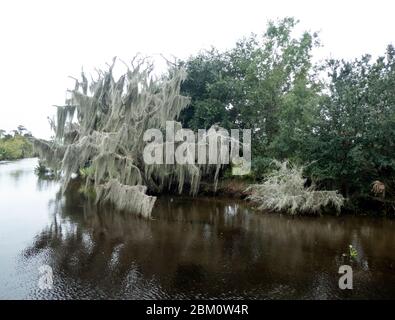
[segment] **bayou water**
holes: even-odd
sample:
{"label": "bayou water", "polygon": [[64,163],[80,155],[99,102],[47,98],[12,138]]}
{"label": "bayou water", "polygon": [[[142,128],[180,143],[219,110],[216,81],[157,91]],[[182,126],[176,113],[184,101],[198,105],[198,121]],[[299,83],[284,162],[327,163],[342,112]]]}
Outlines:
{"label": "bayou water", "polygon": [[[295,217],[257,212],[245,203],[232,199],[161,197],[156,203],[151,220],[142,219],[130,213],[118,212],[108,207],[100,208],[85,200],[77,191],[60,195],[58,182],[39,178],[33,173],[38,159],[26,159],[18,161],[0,163],[0,299],[170,299],[200,298],[299,299],[361,299],[395,298],[395,223],[392,219],[353,216]],[[338,285],[340,265],[351,265],[353,269],[353,290],[341,290]],[[42,289],[38,284],[41,275],[39,269],[43,264],[53,269],[53,289]],[[357,251],[357,257],[352,259],[347,255],[350,243]]]}

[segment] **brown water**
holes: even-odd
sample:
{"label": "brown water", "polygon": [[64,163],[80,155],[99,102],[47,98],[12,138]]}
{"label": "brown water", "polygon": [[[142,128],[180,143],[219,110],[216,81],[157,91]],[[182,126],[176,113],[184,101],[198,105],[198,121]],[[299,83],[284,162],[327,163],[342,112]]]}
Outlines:
{"label": "brown water", "polygon": [[[257,213],[241,202],[228,199],[162,197],[157,203],[153,213],[154,220],[145,220],[130,214],[115,212],[109,209],[99,209],[85,201],[76,193],[57,197],[58,183],[38,179],[33,172],[37,159],[27,159],[19,161],[0,164],[0,299],[22,298],[35,299],[156,299],[181,298],[318,299],[367,298],[395,298],[395,224],[393,220],[363,217],[314,217],[293,218],[279,215]],[[353,290],[340,290],[338,286],[338,267],[344,264],[351,264],[354,274]],[[53,290],[38,288],[39,267],[46,264],[53,268]],[[350,243],[358,250],[358,257],[352,261],[341,254],[347,253]]]}

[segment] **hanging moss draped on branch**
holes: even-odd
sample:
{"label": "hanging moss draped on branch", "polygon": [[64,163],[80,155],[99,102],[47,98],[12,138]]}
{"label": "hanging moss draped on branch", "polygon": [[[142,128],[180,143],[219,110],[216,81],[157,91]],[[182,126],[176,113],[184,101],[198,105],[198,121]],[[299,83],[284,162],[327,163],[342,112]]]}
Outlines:
{"label": "hanging moss draped on branch", "polygon": [[332,205],[339,213],[345,199],[336,191],[321,191],[315,190],[315,186],[305,187],[306,180],[303,176],[303,167],[299,166],[293,165],[286,161],[283,162],[273,161],[278,168],[270,173],[262,184],[252,185],[246,190],[252,192],[248,198],[257,204],[259,209],[265,210],[286,211],[291,214],[304,213],[319,213],[325,206]]}
{"label": "hanging moss draped on branch", "polygon": [[144,141],[143,136],[145,131],[150,128],[165,130],[167,121],[175,120],[190,101],[180,94],[180,86],[186,75],[184,69],[172,66],[167,75],[157,79],[152,75],[153,65],[144,59],[135,58],[124,74],[116,81],[113,75],[113,69],[116,62],[115,58],[107,70],[98,70],[98,78],[89,84],[83,72],[80,80],[76,80],[75,89],[68,91],[72,94],[64,106],[57,106],[57,122],[51,121],[51,125],[56,132],[54,142],[50,144],[37,140],[35,144],[42,158],[49,166],[61,169],[63,182],[62,189],[66,189],[73,175],[89,165],[91,169],[86,180],[87,187],[95,187],[98,202],[111,202],[119,209],[133,211],[149,218],[156,197],[146,195],[147,190],[161,192],[164,188],[175,189],[181,193],[187,184],[191,193],[196,194],[202,174],[206,174],[211,170],[218,172],[219,167],[209,168],[192,164],[178,165],[146,165],[143,160]]}

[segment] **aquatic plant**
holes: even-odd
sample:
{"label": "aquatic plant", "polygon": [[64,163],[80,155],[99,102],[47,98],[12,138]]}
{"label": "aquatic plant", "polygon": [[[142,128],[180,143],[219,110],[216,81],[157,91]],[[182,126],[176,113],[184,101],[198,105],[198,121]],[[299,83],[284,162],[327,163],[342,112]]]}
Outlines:
{"label": "aquatic plant", "polygon": [[34,169],[34,173],[40,178],[38,179],[47,180],[51,180],[55,178],[56,177],[54,171],[46,166],[43,161],[40,160],[39,159],[38,164]]}
{"label": "aquatic plant", "polygon": [[350,258],[356,258],[358,254],[357,250],[350,244],[349,247],[349,254]]}
{"label": "aquatic plant", "polygon": [[319,213],[324,206],[332,205],[339,213],[344,201],[343,196],[336,191],[317,191],[314,184],[309,187],[305,187],[306,180],[303,176],[303,167],[291,164],[287,161],[281,162],[273,161],[277,168],[267,175],[265,181],[261,184],[255,184],[246,189],[252,194],[247,198],[256,203],[259,209],[266,210],[285,211],[291,214],[302,213]]}
{"label": "aquatic plant", "polygon": [[348,247],[348,253],[344,253],[343,252],[342,257],[348,257],[350,261],[351,261],[356,258],[357,258],[358,254],[357,250],[350,244]]}
{"label": "aquatic plant", "polygon": [[34,170],[37,175],[42,176],[40,175],[44,175],[48,172],[48,168],[44,165],[42,161],[39,161],[37,166],[36,166]]}

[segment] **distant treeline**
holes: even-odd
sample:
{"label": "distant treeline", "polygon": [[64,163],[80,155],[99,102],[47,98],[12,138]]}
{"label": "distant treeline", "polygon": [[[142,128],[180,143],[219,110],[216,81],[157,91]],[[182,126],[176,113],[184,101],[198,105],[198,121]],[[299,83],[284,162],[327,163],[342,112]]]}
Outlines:
{"label": "distant treeline", "polygon": [[31,133],[27,129],[22,126],[18,126],[18,128],[8,133],[4,130],[0,129],[0,160],[14,160],[33,156],[32,145],[30,141]]}
{"label": "distant treeline", "polygon": [[181,113],[181,120],[184,126],[196,129],[209,127],[215,123],[225,128],[253,128],[253,172],[249,179],[259,181],[265,178],[273,159],[282,160],[287,159],[306,167],[304,174],[321,189],[337,189],[350,200],[347,206],[356,210],[371,205],[372,209],[378,208],[377,204],[393,205],[395,182],[395,48],[390,44],[383,55],[373,60],[368,54],[351,61],[331,59],[320,63],[313,63],[312,50],[320,45],[318,34],[305,31],[299,38],[292,35],[297,22],[292,17],[275,22],[271,22],[263,35],[252,35],[239,41],[232,49],[221,52],[213,48],[191,57],[181,63],[187,68],[188,78],[182,85],[182,94],[192,98],[190,106]]}

